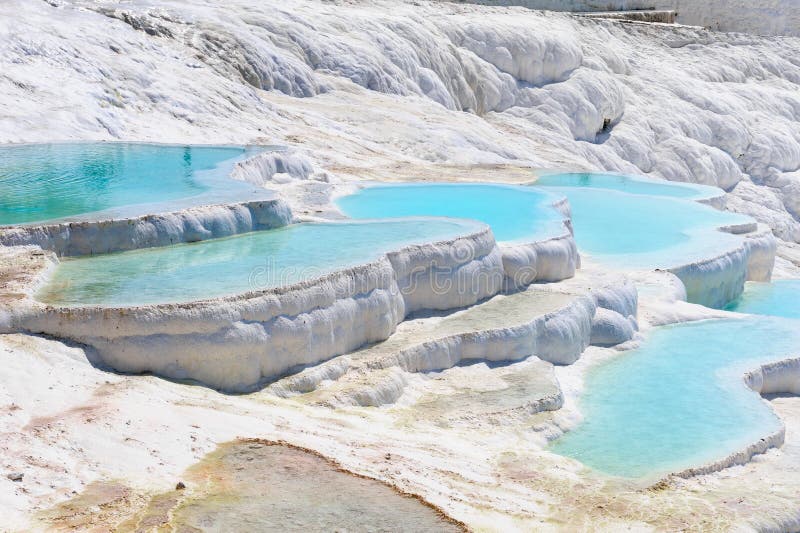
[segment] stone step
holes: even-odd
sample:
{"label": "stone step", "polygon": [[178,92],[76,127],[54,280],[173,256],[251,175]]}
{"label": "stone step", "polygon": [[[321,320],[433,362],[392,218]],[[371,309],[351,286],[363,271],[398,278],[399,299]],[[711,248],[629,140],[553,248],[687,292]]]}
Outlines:
{"label": "stone step", "polygon": [[677,13],[673,10],[654,10],[634,10],[616,11],[594,12],[581,12],[575,14],[590,18],[598,18],[629,21],[670,24],[675,23]]}
{"label": "stone step", "polygon": [[[572,364],[590,343],[615,344],[629,339],[634,331],[627,317],[636,315],[635,288],[620,278],[579,275],[562,283],[535,285],[514,294],[500,295],[466,309],[443,316],[421,318],[403,323],[391,337],[385,341],[306,369],[271,385],[267,391],[283,397],[293,396],[302,402],[332,406],[375,406],[396,403],[409,384],[422,374],[440,375],[440,379],[448,379],[448,370],[465,365],[484,364],[497,369],[537,355],[538,372],[543,376],[552,375],[551,364]],[[540,398],[528,389],[525,394],[528,400],[537,399],[535,408],[530,401],[523,402],[527,411],[554,409],[560,406],[559,388],[542,385]],[[623,331],[624,335],[608,335],[612,331]]]}

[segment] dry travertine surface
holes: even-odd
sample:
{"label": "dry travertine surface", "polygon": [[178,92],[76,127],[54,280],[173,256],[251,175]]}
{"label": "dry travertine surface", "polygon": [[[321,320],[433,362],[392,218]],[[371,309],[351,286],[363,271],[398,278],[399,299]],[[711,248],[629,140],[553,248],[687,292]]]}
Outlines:
{"label": "dry travertine surface", "polygon": [[[378,531],[464,531],[465,527],[414,496],[405,494],[377,481],[342,470],[339,465],[313,452],[283,443],[253,439],[243,439],[223,444],[187,471],[185,477],[173,489],[144,498],[121,483],[93,483],[81,494],[41,514],[42,523],[55,530],[74,530],[94,526],[111,527],[120,532],[139,532],[157,530],[199,531],[308,530],[348,529]],[[124,516],[129,517],[121,523],[116,522]]]}
{"label": "dry travertine surface", "polygon": [[[90,501],[97,496],[108,503],[82,507],[76,520],[109,527],[126,522],[146,507],[152,496],[170,491],[190,467],[219,444],[241,437],[282,440],[318,451],[354,473],[379,479],[418,495],[475,530],[540,529],[710,529],[788,527],[797,516],[797,495],[800,490],[798,414],[793,397],[774,402],[787,424],[786,444],[740,467],[689,480],[672,480],[650,488],[647,483],[610,479],[587,472],[579,464],[541,449],[547,438],[574,424],[581,377],[589,367],[618,354],[618,350],[590,347],[577,363],[550,371],[537,358],[494,366],[481,361],[432,373],[412,375],[406,391],[395,404],[381,408],[351,406],[333,409],[293,398],[279,398],[267,390],[249,395],[225,395],[206,388],[165,381],[154,377],[116,375],[91,366],[84,350],[46,339],[22,335],[2,335],[0,349],[5,378],[0,446],[4,451],[4,470],[25,473],[22,483],[0,478],[7,529],[47,529],[60,501]],[[689,304],[673,305],[668,274],[639,274],[641,323],[645,332],[653,323],[726,315]],[[556,412],[530,409],[530,398],[558,389],[564,391],[565,406]],[[437,316],[404,323],[408,329],[436,327]],[[573,291],[586,281],[576,280]],[[557,291],[559,284],[544,285]]]}
{"label": "dry travertine surface", "polygon": [[[301,181],[303,194],[314,194],[314,183],[357,179],[528,182],[534,167],[563,167],[643,173],[675,180],[717,184],[729,191],[726,207],[753,215],[782,236],[780,274],[797,276],[799,228],[798,219],[800,41],[624,25],[521,10],[396,1],[322,3],[308,0],[269,4],[240,0],[228,3],[12,1],[0,5],[0,142],[84,139],[288,144],[293,150],[265,179],[264,185],[283,189]],[[591,347],[577,364],[553,370],[536,359],[494,368],[480,363],[412,377],[403,396],[392,407],[331,409],[265,393],[237,397],[144,376],[120,376],[90,366],[91,353],[55,341],[17,334],[0,337],[0,443],[5,471],[25,474],[21,483],[0,476],[4,529],[47,528],[35,514],[82,493],[90,483],[116,483],[125,505],[89,507],[87,519],[100,527],[118,525],[147,504],[151,495],[168,491],[190,466],[221,443],[240,436],[282,439],[317,450],[355,472],[384,480],[420,495],[476,529],[672,529],[791,528],[798,516],[798,409],[794,398],[773,401],[787,423],[787,443],[746,465],[701,478],[658,485],[657,490],[587,475],[578,464],[540,450],[547,437],[574,423],[575,400],[585,368],[618,352]],[[643,326],[711,316],[709,310],[674,301],[669,282],[649,273],[636,281],[643,289],[640,317]],[[559,385],[566,398],[563,410],[534,413],[520,408],[531,395],[551,393]],[[500,402],[502,416],[469,416],[488,402]],[[447,396],[462,399],[462,410],[440,401]]]}
{"label": "dry travertine surface", "polygon": [[674,10],[677,24],[700,26],[717,30],[743,32],[765,35],[789,35],[800,36],[800,13],[796,12],[794,0],[767,0],[756,3],[745,0],[608,0],[601,1],[587,0],[472,0],[472,2],[489,5],[515,5],[535,9],[547,9],[578,12],[605,12],[609,14],[619,10],[642,10],[646,13],[650,10]]}

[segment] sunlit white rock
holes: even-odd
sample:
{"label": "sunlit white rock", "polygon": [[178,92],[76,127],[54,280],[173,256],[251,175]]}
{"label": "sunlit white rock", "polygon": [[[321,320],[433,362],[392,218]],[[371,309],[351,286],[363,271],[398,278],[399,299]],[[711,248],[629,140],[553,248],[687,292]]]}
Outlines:
{"label": "sunlit white rock", "polygon": [[751,214],[785,240],[800,241],[797,207],[800,136],[796,123],[800,100],[799,40],[628,25],[518,9],[500,9],[445,3],[405,3],[389,1],[331,6],[300,0],[277,5],[238,0],[224,4],[132,1],[128,2],[70,0],[34,3],[14,0],[3,4],[0,89],[10,105],[0,124],[0,141],[30,141],[74,138],[277,143],[296,146],[297,154],[272,154],[263,163],[276,173],[307,179],[309,168],[348,179],[393,176],[420,180],[438,165],[498,165],[586,168],[650,174],[674,180],[717,184],[731,193],[727,208]]}

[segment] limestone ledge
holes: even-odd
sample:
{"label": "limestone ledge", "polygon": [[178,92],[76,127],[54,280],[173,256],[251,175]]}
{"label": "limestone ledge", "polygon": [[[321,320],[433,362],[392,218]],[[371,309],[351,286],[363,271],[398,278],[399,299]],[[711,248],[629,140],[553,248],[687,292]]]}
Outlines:
{"label": "limestone ledge", "polygon": [[126,218],[5,227],[0,228],[0,245],[12,246],[27,245],[36,245],[61,257],[99,254],[213,239],[251,231],[276,228],[292,223],[292,214],[287,204],[281,199],[265,199],[238,203],[194,207],[169,213],[152,214]]}
{"label": "limestone ledge", "polygon": [[[503,283],[505,291],[523,288],[534,282],[555,282],[571,278],[580,267],[580,256],[574,238],[569,201],[565,196],[554,200],[550,207],[563,216],[561,232],[543,239],[517,242],[501,242],[497,244],[502,257],[502,265],[505,276]],[[346,182],[322,186],[322,192],[315,197],[307,195],[299,195],[286,191],[294,207],[303,212],[315,210],[334,218],[347,218],[334,203],[335,199],[352,194],[365,187],[369,186],[371,182]],[[280,157],[280,153],[267,153],[271,157],[270,162],[261,165],[273,165],[272,160]],[[471,252],[467,249],[459,251],[463,255],[467,255]],[[260,170],[255,175],[264,175],[268,171]],[[254,158],[252,164],[258,164],[258,160]],[[318,220],[314,216],[309,220]]]}
{"label": "limestone ledge", "polygon": [[791,394],[800,395],[800,358],[792,358],[765,364],[759,368],[746,374],[745,377],[745,383],[756,392],[762,395],[777,394]]}
{"label": "limestone ledge", "polygon": [[[270,392],[283,397],[313,393],[304,401],[331,406],[378,406],[396,402],[405,391],[408,373],[424,373],[445,370],[468,361],[514,362],[533,356],[553,364],[573,364],[590,344],[612,345],[630,340],[636,332],[637,293],[635,286],[625,278],[619,277],[610,282],[594,286],[571,287],[560,293],[554,288],[535,285],[520,293],[496,297],[409,335],[394,334],[388,341],[346,356],[337,358],[280,380],[270,386]],[[559,391],[552,401],[542,405],[542,410],[560,409],[563,399]],[[609,322],[620,329],[609,334]]]}
{"label": "limestone ledge", "polygon": [[[467,306],[501,291],[505,277],[502,255],[489,228],[473,234],[446,241],[408,247],[389,253],[377,261],[293,285],[197,302],[113,308],[103,307],[57,308],[41,304],[28,297],[7,309],[2,330],[49,334],[94,347],[99,361],[115,370],[132,373],[151,372],[173,379],[192,379],[228,392],[248,391],[295,368],[313,364],[387,338],[408,313],[423,309],[449,309]],[[539,254],[535,258],[542,271],[555,272],[563,267],[548,264],[551,260],[562,261],[563,254]]]}
{"label": "limestone ledge", "polygon": [[770,229],[762,225],[758,225],[753,232],[739,233],[739,227],[733,232],[742,236],[740,245],[718,256],[667,269],[682,281],[686,289],[687,300],[692,303],[697,303],[708,307],[721,308],[741,295],[745,281],[769,281],[774,266],[777,243]]}

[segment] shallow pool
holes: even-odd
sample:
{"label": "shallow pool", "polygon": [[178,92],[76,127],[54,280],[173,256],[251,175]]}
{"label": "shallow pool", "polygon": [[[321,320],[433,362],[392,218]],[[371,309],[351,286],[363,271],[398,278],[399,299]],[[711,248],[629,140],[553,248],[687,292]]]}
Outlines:
{"label": "shallow pool", "polygon": [[728,306],[728,310],[759,315],[741,319],[711,320],[656,329],[643,346],[591,371],[587,377],[585,393],[580,402],[586,421],[552,445],[554,451],[573,457],[598,470],[622,476],[647,476],[694,466],[721,458],[777,430],[780,424],[771,409],[743,384],[743,374],[763,363],[800,355],[800,321],[791,319],[800,318],[800,280],[783,280],[770,283],[747,283],[742,297]]}
{"label": "shallow pool", "polygon": [[339,198],[336,203],[342,212],[348,216],[356,219],[373,218],[390,218],[412,216],[434,216],[472,219],[482,221],[490,226],[498,242],[526,240],[531,242],[564,234],[563,215],[551,206],[562,198],[532,187],[480,184],[437,184],[376,185],[363,188],[355,194]]}
{"label": "shallow pool", "polygon": [[308,223],[201,242],[64,260],[56,269],[50,280],[36,296],[40,301],[55,305],[74,306],[78,305],[127,306],[167,302],[184,302],[281,286],[319,277],[336,270],[373,261],[383,253],[411,244],[433,242],[474,232],[486,227],[478,222],[428,218],[370,222]]}
{"label": "shallow pool", "polygon": [[0,146],[0,225],[21,224],[57,220],[91,213],[115,216],[142,214],[185,206],[175,201],[190,198],[197,200],[186,205],[196,205],[214,200],[244,195],[253,191],[253,186],[228,178],[235,163],[260,149],[229,146],[181,146],[126,143],[65,143],[61,144],[36,144]]}
{"label": "shallow pool", "polygon": [[467,218],[482,221],[490,225],[498,242],[546,239],[563,233],[562,215],[551,206],[561,198],[568,197],[575,237],[580,251],[595,261],[612,267],[645,269],[674,267],[724,254],[740,245],[742,237],[717,230],[721,227],[753,222],[747,216],[718,210],[694,200],[721,194],[720,190],[713,187],[607,174],[584,173],[551,175],[539,178],[535,186],[517,186],[478,184],[415,184],[370,186],[336,201],[342,213],[354,218],[380,218],[419,215]]}
{"label": "shallow pool", "polygon": [[545,175],[537,178],[535,184],[539,186],[586,187],[597,189],[604,189],[636,194],[653,195],[689,199],[702,199],[715,197],[720,195],[722,191],[716,187],[698,184],[673,182],[637,176],[633,176],[605,173],[597,173],[585,172],[583,173],[566,173]]}
{"label": "shallow pool", "polygon": [[[742,313],[769,315],[800,319],[800,280],[793,279],[791,280],[779,280],[771,283],[749,282],[745,284],[745,289],[741,297],[729,305],[726,309]],[[798,346],[797,355],[800,356],[800,346]],[[800,322],[797,327],[800,328]]]}
{"label": "shallow pool", "polygon": [[229,532],[234,531],[284,531],[443,532],[460,532],[465,530],[418,499],[375,480],[348,473],[333,463],[313,453],[283,445],[264,445],[254,442],[235,442],[222,445],[187,472],[190,485],[203,488],[183,499],[174,494],[152,499],[147,507],[151,512],[169,516],[169,529],[179,531]]}
{"label": "shallow pool", "polygon": [[743,374],[763,363],[797,355],[800,347],[800,329],[798,321],[781,318],[760,316],[740,319],[711,320],[657,328],[651,334],[641,348],[626,353],[588,372],[580,405],[585,420],[551,445],[553,451],[579,460],[588,466],[608,474],[630,477],[652,477],[721,459],[778,430],[781,424],[767,404],[744,384]]}
{"label": "shallow pool", "polygon": [[640,178],[632,178],[603,174],[562,174],[544,177],[537,181],[537,185],[548,191],[567,197],[570,203],[576,242],[580,251],[599,263],[622,268],[670,268],[723,254],[739,245],[742,237],[719,231],[719,227],[749,223],[751,219],[743,215],[717,210],[693,199],[711,196],[715,188]]}

